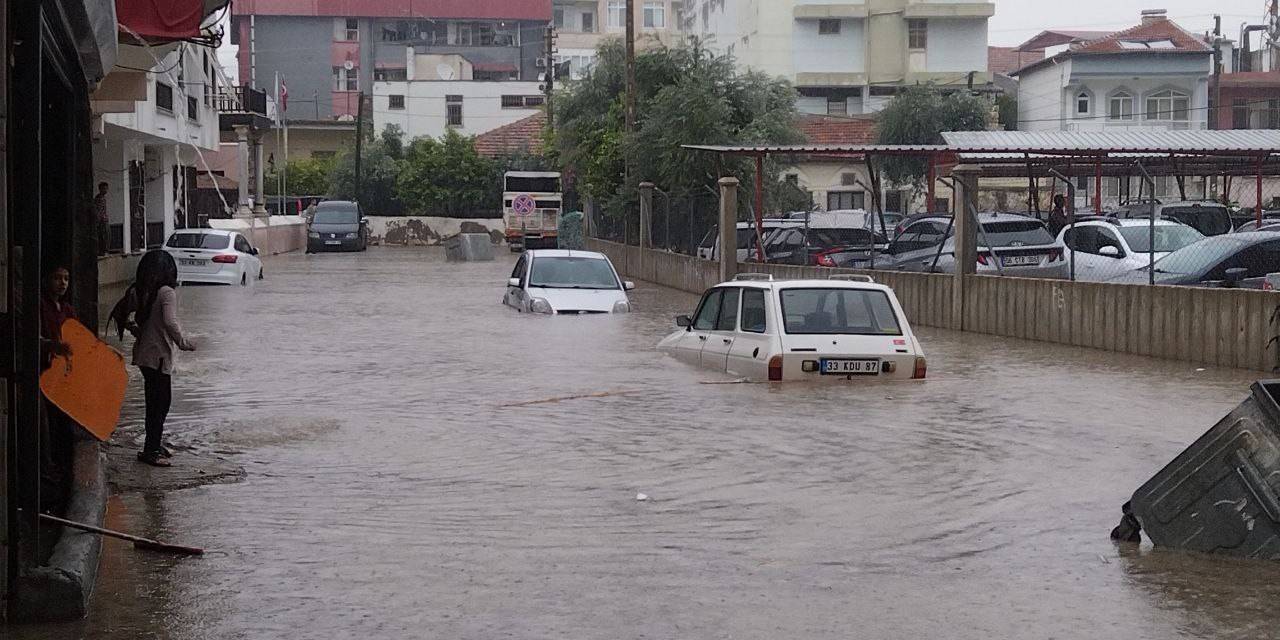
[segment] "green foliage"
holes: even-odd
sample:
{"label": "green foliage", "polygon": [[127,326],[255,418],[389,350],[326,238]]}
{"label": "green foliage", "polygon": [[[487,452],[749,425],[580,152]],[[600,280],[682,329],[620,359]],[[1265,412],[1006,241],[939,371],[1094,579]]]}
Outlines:
{"label": "green foliage", "polygon": [[428,137],[414,139],[404,151],[399,175],[396,184],[398,194],[411,213],[418,215],[461,216],[480,208],[491,207],[495,184],[500,191],[501,180],[495,180],[495,163],[476,152],[472,138],[462,136],[452,129],[440,140]]}
{"label": "green foliage", "polygon": [[[334,166],[334,158],[313,158],[290,159],[286,168],[287,190],[289,194],[298,195],[327,195],[330,185],[329,178]],[[278,195],[278,172],[270,171],[264,177],[264,187],[269,195]]]}
{"label": "green foliage", "polygon": [[405,207],[396,189],[400,168],[398,160],[393,154],[403,148],[402,135],[397,127],[389,127],[379,138],[363,140],[362,161],[362,179],[357,187],[355,166],[356,162],[354,145],[339,157],[330,176],[329,195],[336,199],[359,201],[369,215],[388,216],[401,215]]}
{"label": "green foliage", "polygon": [[[796,126],[795,94],[788,82],[758,73],[738,71],[730,57],[711,55],[697,40],[678,48],[656,47],[638,54],[636,61],[637,129],[633,136],[624,133],[624,52],[621,44],[611,40],[599,48],[597,62],[585,79],[570,84],[557,95],[557,127],[549,145],[560,164],[573,170],[579,192],[603,203],[605,212],[618,213],[630,209],[635,197],[634,185],[647,179],[675,198],[717,193],[716,181],[722,176],[737,176],[748,194],[754,181],[754,163],[727,157],[721,169],[714,154],[685,150],[681,144],[792,144],[804,140]],[[778,180],[779,164],[766,165],[766,188],[770,203],[795,200],[795,188]],[[624,185],[625,159],[632,159],[632,184]],[[753,206],[752,197],[739,197],[744,212]]]}
{"label": "green foliage", "polygon": [[[942,131],[981,131],[986,129],[986,121],[989,105],[982,99],[963,92],[944,93],[931,86],[908,87],[898,94],[879,115],[878,140],[881,144],[925,145],[943,144]],[[902,185],[919,185],[927,173],[927,163],[923,158],[891,157],[881,161],[885,176],[891,182]]]}
{"label": "green foliage", "polygon": [[996,103],[999,115],[999,123],[1003,126],[1005,130],[1011,131],[1018,130],[1018,103],[1017,96],[1013,94],[1002,94],[997,98]]}

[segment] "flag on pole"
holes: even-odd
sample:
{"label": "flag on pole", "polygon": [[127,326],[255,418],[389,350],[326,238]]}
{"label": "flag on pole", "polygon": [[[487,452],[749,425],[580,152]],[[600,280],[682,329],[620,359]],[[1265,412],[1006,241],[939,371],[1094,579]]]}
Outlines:
{"label": "flag on pole", "polygon": [[281,109],[283,112],[287,112],[288,91],[286,82],[282,78],[280,81],[280,92],[279,96],[281,103]]}

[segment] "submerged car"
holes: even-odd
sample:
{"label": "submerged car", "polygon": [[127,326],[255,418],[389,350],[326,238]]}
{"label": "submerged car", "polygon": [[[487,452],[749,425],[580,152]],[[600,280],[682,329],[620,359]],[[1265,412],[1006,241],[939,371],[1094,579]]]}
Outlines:
{"label": "submerged car", "polygon": [[163,248],[176,260],[179,283],[221,284],[226,285],[247,285],[250,279],[263,279],[263,267],[257,251],[242,234],[232,231],[212,229],[186,229],[175,231],[167,240]]}
{"label": "submerged car", "polygon": [[548,250],[529,250],[521,255],[508,281],[503,303],[521,312],[554,315],[574,315],[630,312],[631,306],[626,291],[634,289],[634,283],[621,280],[608,258],[601,253],[573,250]]}
{"label": "submerged car", "polygon": [[[1228,234],[1206,238],[1171,253],[1154,264],[1154,283],[1162,285],[1178,285],[1222,287],[1262,288],[1267,274],[1280,272],[1280,232],[1257,231]],[[1113,283],[1148,284],[1152,277],[1146,266],[1108,280]]]}
{"label": "submerged car", "polygon": [[345,201],[325,201],[317,204],[308,227],[307,253],[332,250],[339,251],[365,251],[368,246],[368,232],[367,221],[362,215],[359,204],[355,202]]}
{"label": "submerged car", "polygon": [[1204,235],[1189,226],[1168,220],[1112,219],[1081,221],[1062,230],[1057,240],[1064,245],[1068,266],[1074,258],[1074,274],[1077,281],[1103,281],[1151,264],[1153,255],[1157,261],[1172,252],[1203,239]]}
{"label": "submerged car", "polygon": [[864,276],[846,276],[828,280],[773,280],[771,276],[746,274],[706,291],[693,315],[676,318],[679,329],[659,342],[658,349],[686,363],[752,380],[785,381],[868,378],[919,379],[926,377],[926,358],[893,291]]}

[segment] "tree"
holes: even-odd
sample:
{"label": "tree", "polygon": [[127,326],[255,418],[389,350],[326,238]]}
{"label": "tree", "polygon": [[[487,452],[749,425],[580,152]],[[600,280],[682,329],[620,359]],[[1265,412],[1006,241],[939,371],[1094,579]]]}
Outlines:
{"label": "tree", "polygon": [[389,126],[380,137],[365,141],[363,146],[362,177],[358,191],[356,181],[354,147],[343,153],[337,160],[330,176],[329,194],[336,199],[353,200],[360,202],[364,211],[371,215],[386,216],[400,215],[403,211],[403,205],[397,193],[397,178],[400,172],[398,155],[403,147],[403,135],[397,127]]}
{"label": "tree", "polygon": [[[931,86],[905,87],[879,115],[878,140],[881,144],[917,145],[943,144],[942,131],[985,131],[989,104],[982,99],[964,92],[944,93]],[[922,158],[895,156],[881,161],[885,176],[891,182],[902,185],[920,185],[927,173],[927,161]]]}
{"label": "tree", "polygon": [[1016,95],[1007,93],[999,96],[996,102],[999,113],[999,123],[1003,126],[1005,130],[1011,131],[1018,130],[1018,101]]}
{"label": "tree", "polygon": [[[313,158],[290,159],[286,169],[287,187],[288,193],[292,195],[321,196],[329,194],[330,185],[330,176],[334,167],[334,158]],[[277,172],[271,171],[264,176],[265,187],[269,195],[278,195]]]}
{"label": "tree", "polygon": [[451,129],[439,140],[429,137],[418,138],[412,141],[404,152],[401,169],[396,182],[397,192],[410,211],[419,215],[443,215],[455,217],[468,214],[492,204],[491,196],[494,188],[494,163],[476,152],[473,138],[463,136]]}

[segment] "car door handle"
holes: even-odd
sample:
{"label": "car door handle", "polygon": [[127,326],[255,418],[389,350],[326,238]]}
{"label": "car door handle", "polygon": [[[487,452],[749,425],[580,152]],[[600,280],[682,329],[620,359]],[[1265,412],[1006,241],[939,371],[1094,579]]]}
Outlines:
{"label": "car door handle", "polygon": [[727,345],[730,344],[732,344],[733,340],[731,339],[723,339],[723,343]]}
{"label": "car door handle", "polygon": [[700,341],[705,341],[707,340],[707,336],[703,335],[699,335],[698,337]]}

